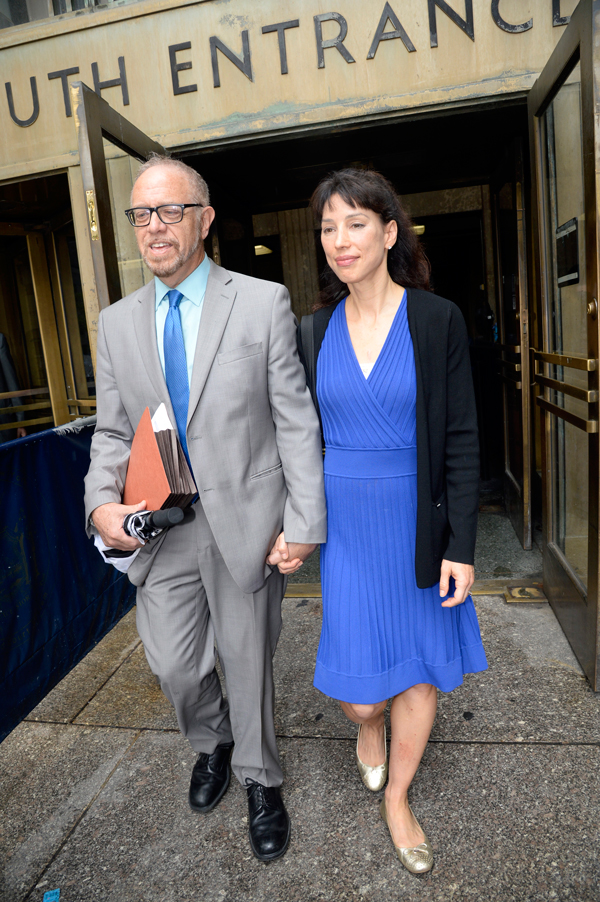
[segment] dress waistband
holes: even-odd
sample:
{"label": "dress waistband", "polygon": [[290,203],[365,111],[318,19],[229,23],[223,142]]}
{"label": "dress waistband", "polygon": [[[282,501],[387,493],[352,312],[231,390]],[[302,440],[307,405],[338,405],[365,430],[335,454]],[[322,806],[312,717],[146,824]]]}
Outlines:
{"label": "dress waistband", "polygon": [[417,447],[412,447],[389,449],[357,449],[327,448],[324,463],[324,471],[326,475],[359,478],[380,478],[413,475],[417,473]]}

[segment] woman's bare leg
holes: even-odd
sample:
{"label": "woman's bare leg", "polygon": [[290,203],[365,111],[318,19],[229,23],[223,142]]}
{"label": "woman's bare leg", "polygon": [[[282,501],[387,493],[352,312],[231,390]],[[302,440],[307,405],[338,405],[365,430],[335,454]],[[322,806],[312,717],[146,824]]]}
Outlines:
{"label": "woman's bare leg", "polygon": [[387,700],[383,701],[372,705],[364,705],[340,702],[343,711],[352,722],[362,725],[358,754],[361,761],[372,768],[384,764],[386,757],[386,751],[384,743],[384,714]]}
{"label": "woman's bare leg", "polygon": [[437,706],[437,689],[429,684],[418,684],[393,697],[390,714],[391,726],[390,758],[389,763],[389,779],[385,795],[388,822],[395,846],[406,848],[413,847],[424,841],[424,835],[412,815],[408,805],[407,792],[417,770],[428,741],[435,717]]}

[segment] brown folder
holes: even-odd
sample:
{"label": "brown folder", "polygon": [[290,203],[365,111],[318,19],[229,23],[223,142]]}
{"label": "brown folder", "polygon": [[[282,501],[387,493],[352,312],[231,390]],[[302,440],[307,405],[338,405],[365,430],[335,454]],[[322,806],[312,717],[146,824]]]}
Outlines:
{"label": "brown folder", "polygon": [[175,430],[163,430],[154,433],[149,408],[146,408],[141,418],[132,443],[122,502],[127,505],[134,505],[145,499],[148,510],[166,509],[175,506],[183,508],[189,505],[197,490],[178,437]]}

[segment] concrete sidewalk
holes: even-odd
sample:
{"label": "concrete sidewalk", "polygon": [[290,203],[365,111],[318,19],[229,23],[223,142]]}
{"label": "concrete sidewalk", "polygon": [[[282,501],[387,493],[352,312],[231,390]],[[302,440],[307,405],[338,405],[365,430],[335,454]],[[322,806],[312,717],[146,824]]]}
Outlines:
{"label": "concrete sidewalk", "polygon": [[[480,596],[475,599],[490,667],[486,673],[466,677],[464,685],[448,696],[442,695],[432,737],[411,791],[411,804],[434,846],[436,864],[430,875],[418,879],[401,868],[378,812],[380,797],[363,788],[354,763],[356,733],[335,704],[312,688],[312,673],[320,627],[321,599],[285,598],[284,627],[275,662],[277,690],[276,724],[285,773],[285,798],[293,823],[292,843],[285,858],[266,866],[252,857],[247,837],[246,794],[234,780],[219,807],[206,818],[189,810],[186,792],[195,755],[178,732],[172,711],[149,671],[131,612],[0,746],[2,902],[41,902],[45,891],[60,888],[60,902],[246,902],[425,900],[429,902],[554,900],[600,901],[598,826],[600,811],[600,697],[591,691],[547,603],[508,604],[499,596]],[[492,558],[491,538],[507,521],[489,520],[482,539]],[[535,572],[539,557],[523,551],[522,569]]]}

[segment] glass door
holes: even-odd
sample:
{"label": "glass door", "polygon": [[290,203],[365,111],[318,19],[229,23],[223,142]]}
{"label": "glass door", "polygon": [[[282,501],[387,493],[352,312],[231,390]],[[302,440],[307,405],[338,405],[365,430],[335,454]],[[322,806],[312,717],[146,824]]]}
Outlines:
{"label": "glass door", "polygon": [[536,400],[543,413],[542,440],[544,585],[546,594],[594,690],[600,689],[598,619],[598,501],[599,477],[598,412],[598,238],[597,231],[598,209],[595,162],[599,158],[600,140],[595,125],[600,109],[597,80],[600,73],[599,28],[600,1],[581,0],[552,56],[529,95],[532,165],[536,186],[535,202],[538,280],[542,311],[542,346],[532,352],[534,379],[541,391]]}
{"label": "glass door", "polygon": [[[77,131],[80,159],[80,180],[85,199],[87,217],[86,228],[93,267],[95,295],[98,309],[102,309],[144,284],[144,272],[132,229],[128,226],[123,212],[129,205],[129,195],[133,182],[135,161],[145,161],[151,153],[166,154],[165,149],[146,135],[112,108],[93,91],[80,81],[71,85],[71,97]],[[114,156],[114,147],[123,152]]]}
{"label": "glass door", "polygon": [[529,378],[529,332],[527,262],[524,198],[524,170],[522,146],[520,140],[510,147],[506,159],[493,178],[491,186],[491,194],[494,223],[498,301],[499,365],[502,382],[504,425],[504,495],[506,507],[516,533],[525,549],[530,549],[532,540],[531,496],[531,436]]}

